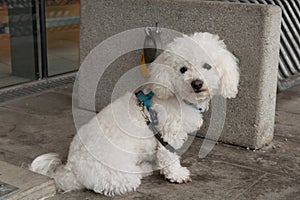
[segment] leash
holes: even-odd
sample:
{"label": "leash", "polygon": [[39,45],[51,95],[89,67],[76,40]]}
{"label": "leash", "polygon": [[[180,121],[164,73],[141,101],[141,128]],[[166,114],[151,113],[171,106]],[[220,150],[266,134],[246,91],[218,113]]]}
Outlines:
{"label": "leash", "polygon": [[[161,40],[160,38],[161,30],[156,22],[156,27],[146,27],[145,30],[146,37],[144,43],[144,49],[143,47],[140,63],[140,68],[142,76],[146,78],[150,77],[149,70],[148,72],[147,64],[151,63],[157,58],[160,53],[159,51],[161,48]],[[152,91],[145,95],[141,90],[135,93],[138,101],[137,105],[148,127],[153,133],[155,137],[160,143],[162,145],[168,150],[173,153],[177,151],[173,147],[163,140],[162,136],[158,129],[155,127],[158,123],[157,113],[151,106],[151,100],[154,95]],[[199,111],[200,113],[205,110],[199,107],[195,104],[190,102],[187,100],[183,99],[183,102]],[[145,111],[145,107],[149,114],[150,118]]]}
{"label": "leash", "polygon": [[[145,78],[151,77],[147,68],[147,64],[152,63],[159,54],[159,49],[161,49],[161,41],[160,36],[161,30],[156,22],[156,27],[146,27],[145,30],[146,37],[144,43],[144,49],[143,47],[140,63],[140,68],[142,76]],[[138,101],[137,105],[148,127],[153,133],[155,137],[160,143],[162,145],[172,153],[177,152],[173,147],[163,140],[162,136],[158,129],[155,127],[158,123],[157,112],[151,108],[151,100],[154,95],[152,91],[145,95],[141,90],[135,93]],[[145,111],[145,106],[150,116],[149,118]]]}
{"label": "leash", "polygon": [[[153,98],[154,94],[151,90],[148,94],[144,94],[143,91],[139,90],[139,91],[135,93],[135,94],[137,98],[137,105],[141,114],[145,121],[148,127],[153,133],[155,137],[160,143],[162,145],[168,150],[173,153],[176,152],[176,149],[166,142],[159,131],[155,126],[159,124],[158,123],[157,113],[151,106],[151,99]],[[183,102],[188,105],[202,113],[204,110],[203,108],[199,107],[195,104],[190,102],[187,100],[183,99]],[[148,112],[150,116],[150,117],[146,114],[145,109],[145,107]]]}
{"label": "leash", "polygon": [[[157,114],[156,111],[151,108],[151,100],[154,94],[152,91],[147,94],[145,94],[141,91],[139,91],[135,93],[138,101],[137,104],[138,108],[139,106],[139,111],[140,111],[142,115],[145,120],[146,124],[148,127],[153,133],[155,137],[160,143],[162,145],[168,150],[173,153],[177,151],[171,146],[171,145],[164,141],[162,136],[158,129],[154,126],[158,124]],[[148,110],[150,117],[146,114],[145,109],[145,108]]]}

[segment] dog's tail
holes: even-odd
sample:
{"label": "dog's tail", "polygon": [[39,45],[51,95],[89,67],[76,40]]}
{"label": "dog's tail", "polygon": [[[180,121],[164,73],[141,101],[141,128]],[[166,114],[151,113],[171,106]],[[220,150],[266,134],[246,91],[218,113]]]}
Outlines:
{"label": "dog's tail", "polygon": [[54,172],[58,167],[62,165],[62,161],[60,159],[58,154],[54,153],[48,153],[39,156],[33,160],[33,161],[29,167],[30,170],[38,173],[41,174],[51,177],[53,176]]}
{"label": "dog's tail", "polygon": [[73,190],[82,189],[82,186],[78,181],[75,176],[73,172],[64,165],[62,163],[61,159],[60,159],[58,154],[54,153],[48,153],[39,156],[33,160],[33,161],[29,167],[29,170],[49,177],[54,178],[55,181],[57,186],[57,189],[61,191],[69,191]]}

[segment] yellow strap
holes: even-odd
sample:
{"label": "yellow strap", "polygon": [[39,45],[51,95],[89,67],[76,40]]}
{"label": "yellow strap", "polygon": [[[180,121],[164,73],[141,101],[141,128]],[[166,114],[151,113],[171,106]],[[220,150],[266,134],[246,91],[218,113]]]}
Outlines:
{"label": "yellow strap", "polygon": [[140,67],[141,73],[144,78],[146,78],[150,77],[150,76],[149,72],[147,68],[147,64],[145,62],[144,53],[144,49],[142,52],[140,63]]}

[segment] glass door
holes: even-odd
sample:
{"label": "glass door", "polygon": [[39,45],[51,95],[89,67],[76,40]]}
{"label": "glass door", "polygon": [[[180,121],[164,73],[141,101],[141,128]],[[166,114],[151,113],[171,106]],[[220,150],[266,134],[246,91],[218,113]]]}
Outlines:
{"label": "glass door", "polygon": [[79,28],[80,0],[24,0],[20,1],[0,0],[0,88],[39,79],[74,71],[78,70],[79,64]]}
{"label": "glass door", "polygon": [[0,88],[7,86],[26,82],[37,79],[39,75],[38,72],[37,45],[37,38],[36,31],[37,33],[36,20],[36,8],[35,1],[33,0],[12,1],[2,0],[0,3]]}
{"label": "glass door", "polygon": [[48,65],[48,76],[51,76],[73,71],[77,70],[79,66],[79,26],[80,4],[80,0],[45,0],[46,31],[46,38]]}

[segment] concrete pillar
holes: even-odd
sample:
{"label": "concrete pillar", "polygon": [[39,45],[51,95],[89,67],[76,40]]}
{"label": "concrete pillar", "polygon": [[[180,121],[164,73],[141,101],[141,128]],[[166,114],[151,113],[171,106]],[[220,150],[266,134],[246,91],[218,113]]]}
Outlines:
{"label": "concrete pillar", "polygon": [[[113,35],[129,29],[148,26],[154,26],[157,21],[162,27],[176,30],[188,34],[195,32],[210,32],[218,35],[225,41],[229,50],[239,58],[241,75],[238,98],[227,101],[227,109],[226,120],[220,140],[227,143],[253,148],[259,148],[272,141],[274,124],[277,74],[281,12],[280,7],[272,6],[251,4],[233,4],[221,2],[208,2],[197,0],[116,0],[82,0],[81,5],[81,25],[80,56],[82,61],[94,47],[107,38]],[[111,91],[118,78],[131,67],[139,64],[140,52],[133,52],[123,56],[114,62],[106,73],[104,79],[100,80],[96,98],[98,102],[96,108],[91,108],[89,104],[85,102],[83,98],[79,99],[82,108],[93,110],[101,109],[110,102]],[[204,135],[209,122],[208,118],[199,134]],[[137,42],[142,42],[143,38],[136,38]]]}

